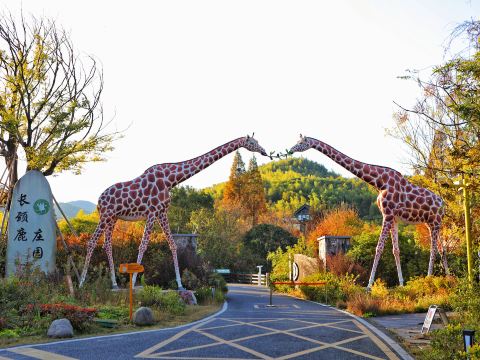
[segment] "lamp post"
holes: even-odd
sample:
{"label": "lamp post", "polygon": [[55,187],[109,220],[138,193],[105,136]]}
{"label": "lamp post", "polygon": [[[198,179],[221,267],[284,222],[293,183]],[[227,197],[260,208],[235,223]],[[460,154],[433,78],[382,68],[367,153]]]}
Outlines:
{"label": "lamp post", "polygon": [[470,184],[466,180],[463,174],[461,180],[454,183],[457,188],[462,191],[464,205],[465,227],[466,244],[467,254],[467,263],[468,279],[470,283],[473,281],[473,254],[471,234],[471,227],[470,204],[470,197],[469,188]]}
{"label": "lamp post", "polygon": [[473,330],[463,330],[463,335],[464,349],[468,356],[470,349],[474,344],[474,337],[475,331]]}
{"label": "lamp post", "polygon": [[465,223],[465,232],[467,255],[467,267],[468,279],[470,283],[473,281],[473,259],[471,231],[471,225],[470,202],[470,193],[469,191],[470,183],[467,182],[463,173],[461,179],[454,182],[453,185],[444,183],[442,186],[447,187],[455,187],[458,191],[462,191],[463,202]]}

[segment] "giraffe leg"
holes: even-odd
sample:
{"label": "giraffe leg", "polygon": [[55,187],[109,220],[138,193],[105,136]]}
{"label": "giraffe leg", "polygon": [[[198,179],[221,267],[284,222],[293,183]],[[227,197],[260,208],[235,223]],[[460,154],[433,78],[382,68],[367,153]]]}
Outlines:
{"label": "giraffe leg", "polygon": [[393,252],[397,269],[397,270],[399,281],[400,286],[403,286],[404,284],[402,273],[400,258],[400,252],[398,238],[398,225],[395,221],[391,229],[392,244],[393,248]]}
{"label": "giraffe leg", "polygon": [[118,286],[116,281],[115,272],[115,268],[113,259],[112,246],[112,234],[116,221],[115,219],[110,222],[107,225],[105,229],[105,239],[103,247],[107,255],[110,271],[112,284],[112,288],[114,289],[118,289]]}
{"label": "giraffe leg", "polygon": [[160,224],[167,238],[168,243],[172,253],[173,258],[176,277],[177,284],[179,290],[184,290],[181,281],[178,262],[176,245],[173,239],[169,225],[166,211],[162,211],[159,215]]}
{"label": "giraffe leg", "polygon": [[89,241],[87,245],[87,252],[83,269],[79,284],[79,288],[81,288],[82,287],[84,282],[85,282],[86,276],[88,269],[89,263],[94,249],[97,243],[100,236],[101,236],[105,229],[108,223],[108,219],[102,218],[104,219],[101,219],[93,235]]}
{"label": "giraffe leg", "polygon": [[368,285],[367,284],[367,289],[370,289],[373,284],[375,277],[375,275],[379,260],[383,252],[385,241],[388,235],[393,224],[393,219],[387,221],[384,217],[384,219],[381,234],[376,248],[376,252],[374,260]]}
{"label": "giraffe leg", "polygon": [[449,274],[449,270],[445,252],[443,248],[441,253],[438,249],[437,245],[440,232],[440,225],[436,224],[430,224],[428,225],[430,232],[431,239],[430,260],[429,258],[428,276],[433,275],[433,268],[435,259],[436,251],[438,251],[441,257],[442,259],[443,266],[447,275]]}
{"label": "giraffe leg", "polygon": [[[154,223],[155,219],[155,215],[154,214],[150,214],[147,218],[146,224],[144,230],[143,236],[141,242],[139,246],[139,251],[137,259],[137,264],[141,264],[142,259],[145,252],[147,248],[152,230]],[[134,273],[132,279],[132,286],[135,286],[137,275],[137,273]]]}

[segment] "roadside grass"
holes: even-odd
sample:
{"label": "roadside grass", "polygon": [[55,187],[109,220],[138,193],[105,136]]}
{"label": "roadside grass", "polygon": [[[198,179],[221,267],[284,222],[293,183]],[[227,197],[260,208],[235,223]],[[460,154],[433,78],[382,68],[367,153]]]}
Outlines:
{"label": "roadside grass", "polygon": [[[87,338],[97,336],[118,334],[139,331],[151,330],[167,328],[183,325],[203,319],[219,311],[223,305],[222,303],[212,303],[205,305],[187,305],[183,314],[175,315],[162,311],[156,309],[152,309],[155,317],[156,323],[150,326],[136,326],[128,321],[128,317],[119,319],[119,323],[117,327],[113,328],[105,328],[95,323],[91,324],[85,332],[79,334],[75,334],[73,339]],[[0,337],[0,348],[12,347],[30,344],[34,344],[52,342],[56,342],[70,339],[52,339],[47,337],[46,332],[42,335],[36,335],[12,337]]]}

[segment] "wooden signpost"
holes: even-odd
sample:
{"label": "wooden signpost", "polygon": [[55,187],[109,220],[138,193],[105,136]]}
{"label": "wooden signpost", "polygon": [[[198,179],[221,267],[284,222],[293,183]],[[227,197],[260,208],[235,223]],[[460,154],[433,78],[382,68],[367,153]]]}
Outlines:
{"label": "wooden signpost", "polygon": [[134,273],[139,273],[144,272],[144,268],[143,265],[136,263],[130,263],[126,264],[121,264],[119,270],[120,273],[128,273],[130,282],[129,286],[130,290],[129,294],[130,304],[130,312],[129,310],[130,317],[130,321],[132,321],[133,303],[133,290],[132,277]]}

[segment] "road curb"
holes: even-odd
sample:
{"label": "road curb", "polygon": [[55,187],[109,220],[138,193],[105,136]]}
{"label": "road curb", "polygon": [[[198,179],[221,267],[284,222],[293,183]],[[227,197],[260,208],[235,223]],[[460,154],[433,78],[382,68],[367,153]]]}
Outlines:
{"label": "road curb", "polygon": [[392,348],[397,354],[399,356],[404,360],[414,360],[414,358],[403,349],[396,341],[392,339],[386,334],[372,324],[368,322],[362,318],[343,310],[337,308],[332,306],[309,300],[296,297],[292,295],[286,294],[282,294],[282,295],[294,298],[300,300],[312,303],[341,312],[353,318],[358,321],[363,325],[367,327],[383,340],[386,344]]}
{"label": "road curb", "polygon": [[207,321],[213,318],[218,316],[227,310],[228,306],[228,302],[224,301],[222,308],[217,312],[213,314],[201,319],[187,324],[181,325],[174,327],[155,329],[143,330],[107,335],[94,336],[75,339],[54,341],[50,342],[34,344],[30,344],[5,348],[0,348],[0,353],[3,351],[8,351],[12,349],[28,348],[33,347],[38,347],[52,345],[70,343],[83,341],[95,339],[101,339],[117,337],[125,336],[135,334],[148,333],[152,332],[165,331],[179,329],[190,326]]}

